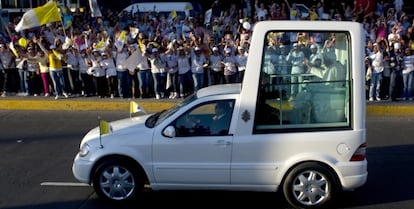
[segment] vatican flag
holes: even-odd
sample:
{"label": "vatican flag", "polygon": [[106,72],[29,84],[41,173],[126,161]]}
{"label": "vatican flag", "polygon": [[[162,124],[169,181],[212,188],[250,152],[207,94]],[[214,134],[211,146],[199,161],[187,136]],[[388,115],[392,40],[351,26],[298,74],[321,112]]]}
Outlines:
{"label": "vatican flag", "polygon": [[60,13],[59,13],[57,5],[55,1],[50,1],[48,2],[42,6],[26,11],[20,21],[15,28],[16,32],[18,32],[27,29],[44,25],[48,23],[62,21]]}
{"label": "vatican flag", "polygon": [[144,112],[142,113],[147,114],[145,110],[140,107],[135,101],[131,101],[130,104],[130,115],[132,115],[133,113]]}
{"label": "vatican flag", "polygon": [[99,125],[100,131],[100,135],[108,134],[108,133],[112,132],[112,128],[109,122],[108,122],[104,120],[100,120]]}

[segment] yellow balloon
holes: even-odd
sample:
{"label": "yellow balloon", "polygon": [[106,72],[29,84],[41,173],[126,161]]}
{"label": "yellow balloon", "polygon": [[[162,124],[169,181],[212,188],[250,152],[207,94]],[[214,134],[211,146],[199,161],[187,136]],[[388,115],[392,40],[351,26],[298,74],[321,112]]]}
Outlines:
{"label": "yellow balloon", "polygon": [[23,38],[21,38],[18,40],[18,44],[23,47],[26,48],[28,43],[26,42],[28,42],[27,39],[26,39],[22,37]]}

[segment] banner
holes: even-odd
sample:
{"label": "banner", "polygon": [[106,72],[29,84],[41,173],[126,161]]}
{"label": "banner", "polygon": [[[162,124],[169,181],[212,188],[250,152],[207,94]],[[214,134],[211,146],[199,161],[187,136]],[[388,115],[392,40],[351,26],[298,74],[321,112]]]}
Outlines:
{"label": "banner", "polygon": [[16,32],[44,25],[48,23],[62,21],[61,16],[59,12],[55,1],[50,1],[48,2],[42,6],[32,9],[29,10],[24,13],[20,21],[16,26],[15,28]]}
{"label": "banner", "polygon": [[212,9],[210,9],[206,11],[205,14],[204,24],[206,25],[211,23],[212,11]]}
{"label": "banner", "polygon": [[147,62],[147,58],[142,54],[140,49],[138,48],[130,55],[124,63],[124,66],[131,72],[135,72],[135,70],[137,67],[137,65],[143,62]]}
{"label": "banner", "polygon": [[97,0],[89,0],[89,4],[92,18],[93,17],[102,17],[102,14],[99,7]]}

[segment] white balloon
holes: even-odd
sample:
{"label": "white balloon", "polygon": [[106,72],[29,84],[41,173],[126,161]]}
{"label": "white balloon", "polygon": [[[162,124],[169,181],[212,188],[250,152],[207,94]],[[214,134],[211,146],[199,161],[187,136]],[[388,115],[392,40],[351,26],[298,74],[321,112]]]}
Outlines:
{"label": "white balloon", "polygon": [[248,30],[252,27],[251,26],[249,22],[244,22],[243,24],[243,28],[247,30]]}

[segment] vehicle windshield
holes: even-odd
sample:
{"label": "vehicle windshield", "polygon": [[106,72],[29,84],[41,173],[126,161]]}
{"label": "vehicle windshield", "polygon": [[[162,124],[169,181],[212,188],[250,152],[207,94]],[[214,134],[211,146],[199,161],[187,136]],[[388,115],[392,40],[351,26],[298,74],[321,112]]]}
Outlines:
{"label": "vehicle windshield", "polygon": [[153,128],[164,121],[166,119],[171,115],[173,114],[188,104],[193,101],[197,98],[196,94],[192,94],[182,101],[178,103],[171,108],[166,110],[163,110],[154,114],[147,119],[145,123],[145,125],[149,128]]}

